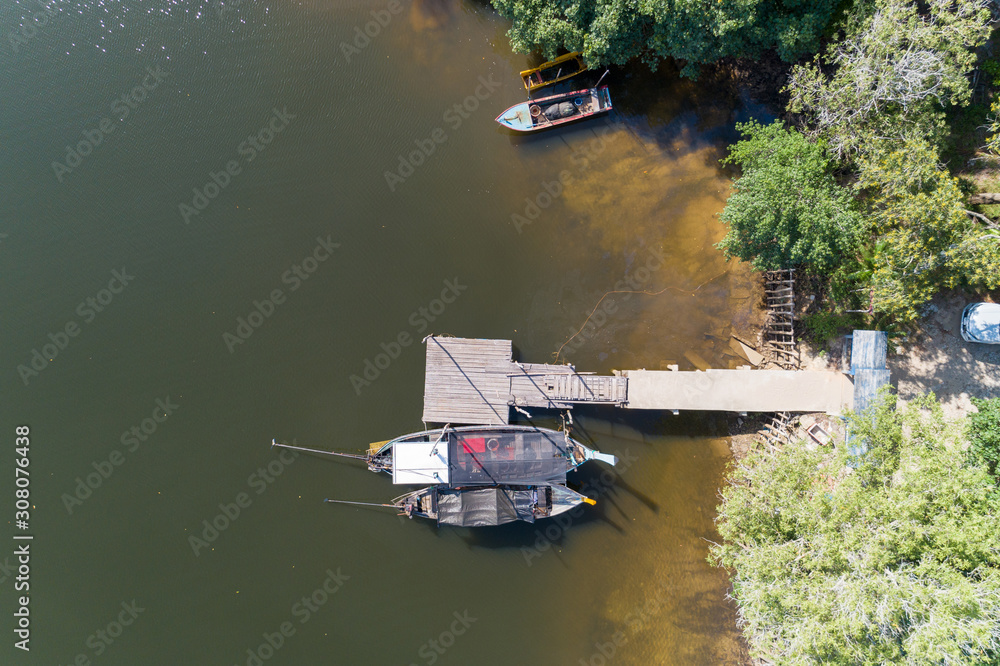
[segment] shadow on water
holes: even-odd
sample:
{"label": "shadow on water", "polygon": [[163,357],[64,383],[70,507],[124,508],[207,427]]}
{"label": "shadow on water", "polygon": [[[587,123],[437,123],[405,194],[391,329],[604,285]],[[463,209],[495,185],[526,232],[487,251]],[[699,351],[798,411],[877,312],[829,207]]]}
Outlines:
{"label": "shadow on water", "polygon": [[[469,547],[482,547],[501,550],[509,548],[540,548],[540,540],[543,548],[564,545],[570,532],[576,529],[582,530],[588,525],[603,523],[624,536],[628,531],[625,526],[635,519],[616,499],[617,494],[624,493],[633,496],[653,514],[659,513],[660,505],[650,497],[627,483],[618,473],[599,463],[589,461],[571,473],[566,485],[598,502],[593,506],[584,505],[563,515],[541,520],[533,524],[518,522],[495,527],[469,529],[461,537]],[[617,522],[616,517],[620,518],[625,522]]]}
{"label": "shadow on water", "polygon": [[[586,424],[590,420],[626,426],[647,437],[682,436],[699,438],[706,437],[711,438],[728,436],[728,415],[720,412],[683,411],[677,415],[659,410],[628,410],[608,405],[577,405],[572,411],[571,437],[590,447],[601,451],[601,435],[592,433]],[[533,427],[560,430],[562,415],[554,410],[535,409],[530,418],[518,413],[513,414],[510,423],[514,425],[528,425]],[[654,445],[643,438],[643,446],[650,447]],[[518,358],[517,349],[514,345],[514,358]]]}
{"label": "shadow on water", "polygon": [[[728,417],[725,413],[713,412],[683,411],[676,415],[663,410],[628,410],[607,405],[591,406],[584,405],[574,408],[575,418],[573,428],[574,437],[591,446],[600,449],[600,441],[589,434],[584,424],[584,419],[596,419],[626,426],[647,437],[680,436],[700,438],[728,437]],[[643,444],[648,447],[653,445],[643,439]]]}
{"label": "shadow on water", "polygon": [[726,76],[718,71],[704,75],[697,81],[681,77],[673,62],[666,62],[655,73],[640,65],[629,66],[621,73],[616,105],[620,118],[632,134],[678,156],[700,152],[706,165],[723,172],[719,159],[727,154],[726,147],[740,137],[734,123],[756,118],[767,123],[774,117],[761,105],[755,103]]}
{"label": "shadow on water", "polygon": [[589,525],[606,524],[623,536],[628,531],[608,516],[600,507],[600,501],[596,507],[584,506],[583,512],[575,516],[570,514],[544,519],[532,524],[519,521],[495,527],[473,528],[461,528],[465,533],[459,536],[469,549],[484,548],[501,551],[511,549],[531,549],[537,552],[542,552],[567,545],[572,538],[572,530],[583,530]]}

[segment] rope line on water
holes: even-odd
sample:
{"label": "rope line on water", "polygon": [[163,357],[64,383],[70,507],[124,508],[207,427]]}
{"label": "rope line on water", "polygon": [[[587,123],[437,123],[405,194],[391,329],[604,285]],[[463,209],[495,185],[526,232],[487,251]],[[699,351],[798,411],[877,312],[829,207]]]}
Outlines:
{"label": "rope line on water", "polygon": [[614,290],[606,292],[597,303],[579,329],[561,345],[555,354],[555,362],[558,363],[561,352],[567,344],[581,333],[600,305],[608,295],[625,293],[632,294],[640,294],[654,296],[659,295],[671,289],[684,293],[688,293],[693,296],[699,290],[704,286],[728,273],[728,268],[721,273],[700,284],[693,290],[686,290],[673,286],[669,286],[656,292],[651,292],[647,290]]}

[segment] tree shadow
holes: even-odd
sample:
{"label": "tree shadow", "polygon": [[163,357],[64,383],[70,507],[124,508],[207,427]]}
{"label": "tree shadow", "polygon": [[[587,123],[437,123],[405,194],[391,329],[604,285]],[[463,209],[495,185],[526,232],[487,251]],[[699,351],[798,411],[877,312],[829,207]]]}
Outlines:
{"label": "tree shadow", "polygon": [[960,318],[966,304],[987,299],[1000,300],[1000,292],[973,295],[957,290],[937,295],[927,309],[928,315],[919,322],[919,328],[901,347],[900,353],[891,356],[888,362],[894,384],[900,397],[908,399],[922,393],[932,392],[943,402],[963,410],[970,397],[987,398],[1000,394],[1000,346],[965,342],[960,336]]}

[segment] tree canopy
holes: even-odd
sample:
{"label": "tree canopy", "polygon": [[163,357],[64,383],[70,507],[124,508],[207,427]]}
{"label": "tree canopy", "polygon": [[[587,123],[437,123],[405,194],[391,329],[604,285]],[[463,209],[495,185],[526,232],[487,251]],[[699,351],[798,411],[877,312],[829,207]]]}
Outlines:
{"label": "tree canopy", "polygon": [[972,401],[978,411],[969,416],[968,433],[970,444],[969,452],[973,461],[982,463],[1000,480],[1000,396],[989,399],[981,399],[973,398]]}
{"label": "tree canopy", "polygon": [[975,51],[990,35],[988,3],[983,0],[928,0],[920,4],[911,0],[864,0],[857,2],[844,27],[844,37],[831,43],[824,57],[817,56],[813,62],[793,69],[787,88],[790,94],[790,111],[805,114],[812,122],[816,133],[827,140],[832,151],[839,156],[852,155],[886,141],[899,143],[921,138],[938,144],[946,133],[943,109],[947,105],[967,105],[970,94],[969,74],[977,61]]}
{"label": "tree canopy", "polygon": [[[763,269],[805,265],[830,283],[835,308],[889,315],[898,324],[917,319],[920,309],[939,289],[960,286],[1000,288],[1000,225],[979,213],[968,211],[957,181],[940,163],[939,152],[947,131],[944,107],[968,105],[971,91],[968,75],[976,63],[975,49],[988,38],[990,15],[985,0],[957,2],[950,0],[862,0],[856,1],[824,56],[792,70],[787,89],[790,94],[789,110],[802,114],[809,123],[806,133],[811,141],[793,131],[756,129],[736,145],[729,160],[744,166],[722,218],[731,227],[720,248]],[[837,166],[846,183],[857,177],[855,193],[837,185],[831,174]]]}
{"label": "tree canopy", "polygon": [[803,54],[814,52],[837,4],[836,0],[716,0],[712,2],[692,0],[564,0],[557,2],[543,0],[492,0],[494,7],[513,24],[508,34],[515,51],[528,52],[540,50],[551,59],[559,50],[581,51],[589,65],[620,64],[638,58],[654,67],[664,58],[671,57],[685,62],[684,75],[696,77],[699,65],[714,62],[726,56],[756,57],[765,49],[774,48],[784,60],[791,62]]}
{"label": "tree canopy", "polygon": [[831,269],[845,253],[853,251],[858,241],[860,217],[852,207],[853,192],[836,184],[832,174],[832,164],[823,147],[810,141],[798,131],[784,129],[779,121],[766,126],[752,122],[736,125],[744,138],[731,147],[730,155],[722,162],[741,165],[743,174],[733,184],[734,189],[721,216],[722,221],[729,225],[729,232],[718,245],[727,254],[751,262],[757,269],[778,269],[807,263],[819,270]]}
{"label": "tree canopy", "polygon": [[869,221],[873,235],[881,240],[880,250],[874,259],[874,270],[869,279],[874,309],[894,316],[901,321],[916,319],[918,307],[928,301],[938,290],[963,284],[979,286],[991,289],[1000,287],[1000,234],[980,224],[968,215],[958,183],[938,162],[936,151],[925,141],[917,139],[889,148],[878,148],[861,162],[859,185],[871,192]]}
{"label": "tree canopy", "polygon": [[718,529],[724,543],[712,547],[709,561],[732,570],[733,592],[753,654],[781,664],[989,664],[1000,658],[1000,490],[985,468],[961,453],[963,429],[946,422],[933,396],[911,402],[904,412],[894,412],[885,400],[863,418],[852,418],[852,432],[869,441],[870,455],[852,460],[845,448],[809,450],[801,442],[775,454],[756,450],[731,468],[719,511]]}

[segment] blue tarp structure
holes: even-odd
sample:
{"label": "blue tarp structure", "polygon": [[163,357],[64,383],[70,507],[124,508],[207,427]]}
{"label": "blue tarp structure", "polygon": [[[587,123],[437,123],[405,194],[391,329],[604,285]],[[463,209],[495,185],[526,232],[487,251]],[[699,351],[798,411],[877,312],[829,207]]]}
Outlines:
{"label": "blue tarp structure", "polygon": [[[855,330],[852,335],[850,375],[854,376],[854,412],[862,416],[876,400],[880,390],[890,382],[890,373],[886,366],[888,336],[885,331]],[[867,443],[853,440],[848,433],[848,448],[853,455],[860,455],[867,451]]]}
{"label": "blue tarp structure", "polygon": [[880,389],[889,383],[889,372],[886,364],[888,335],[883,331],[855,330],[852,337],[850,374],[854,376],[854,411],[860,414],[866,411],[876,398]]}

